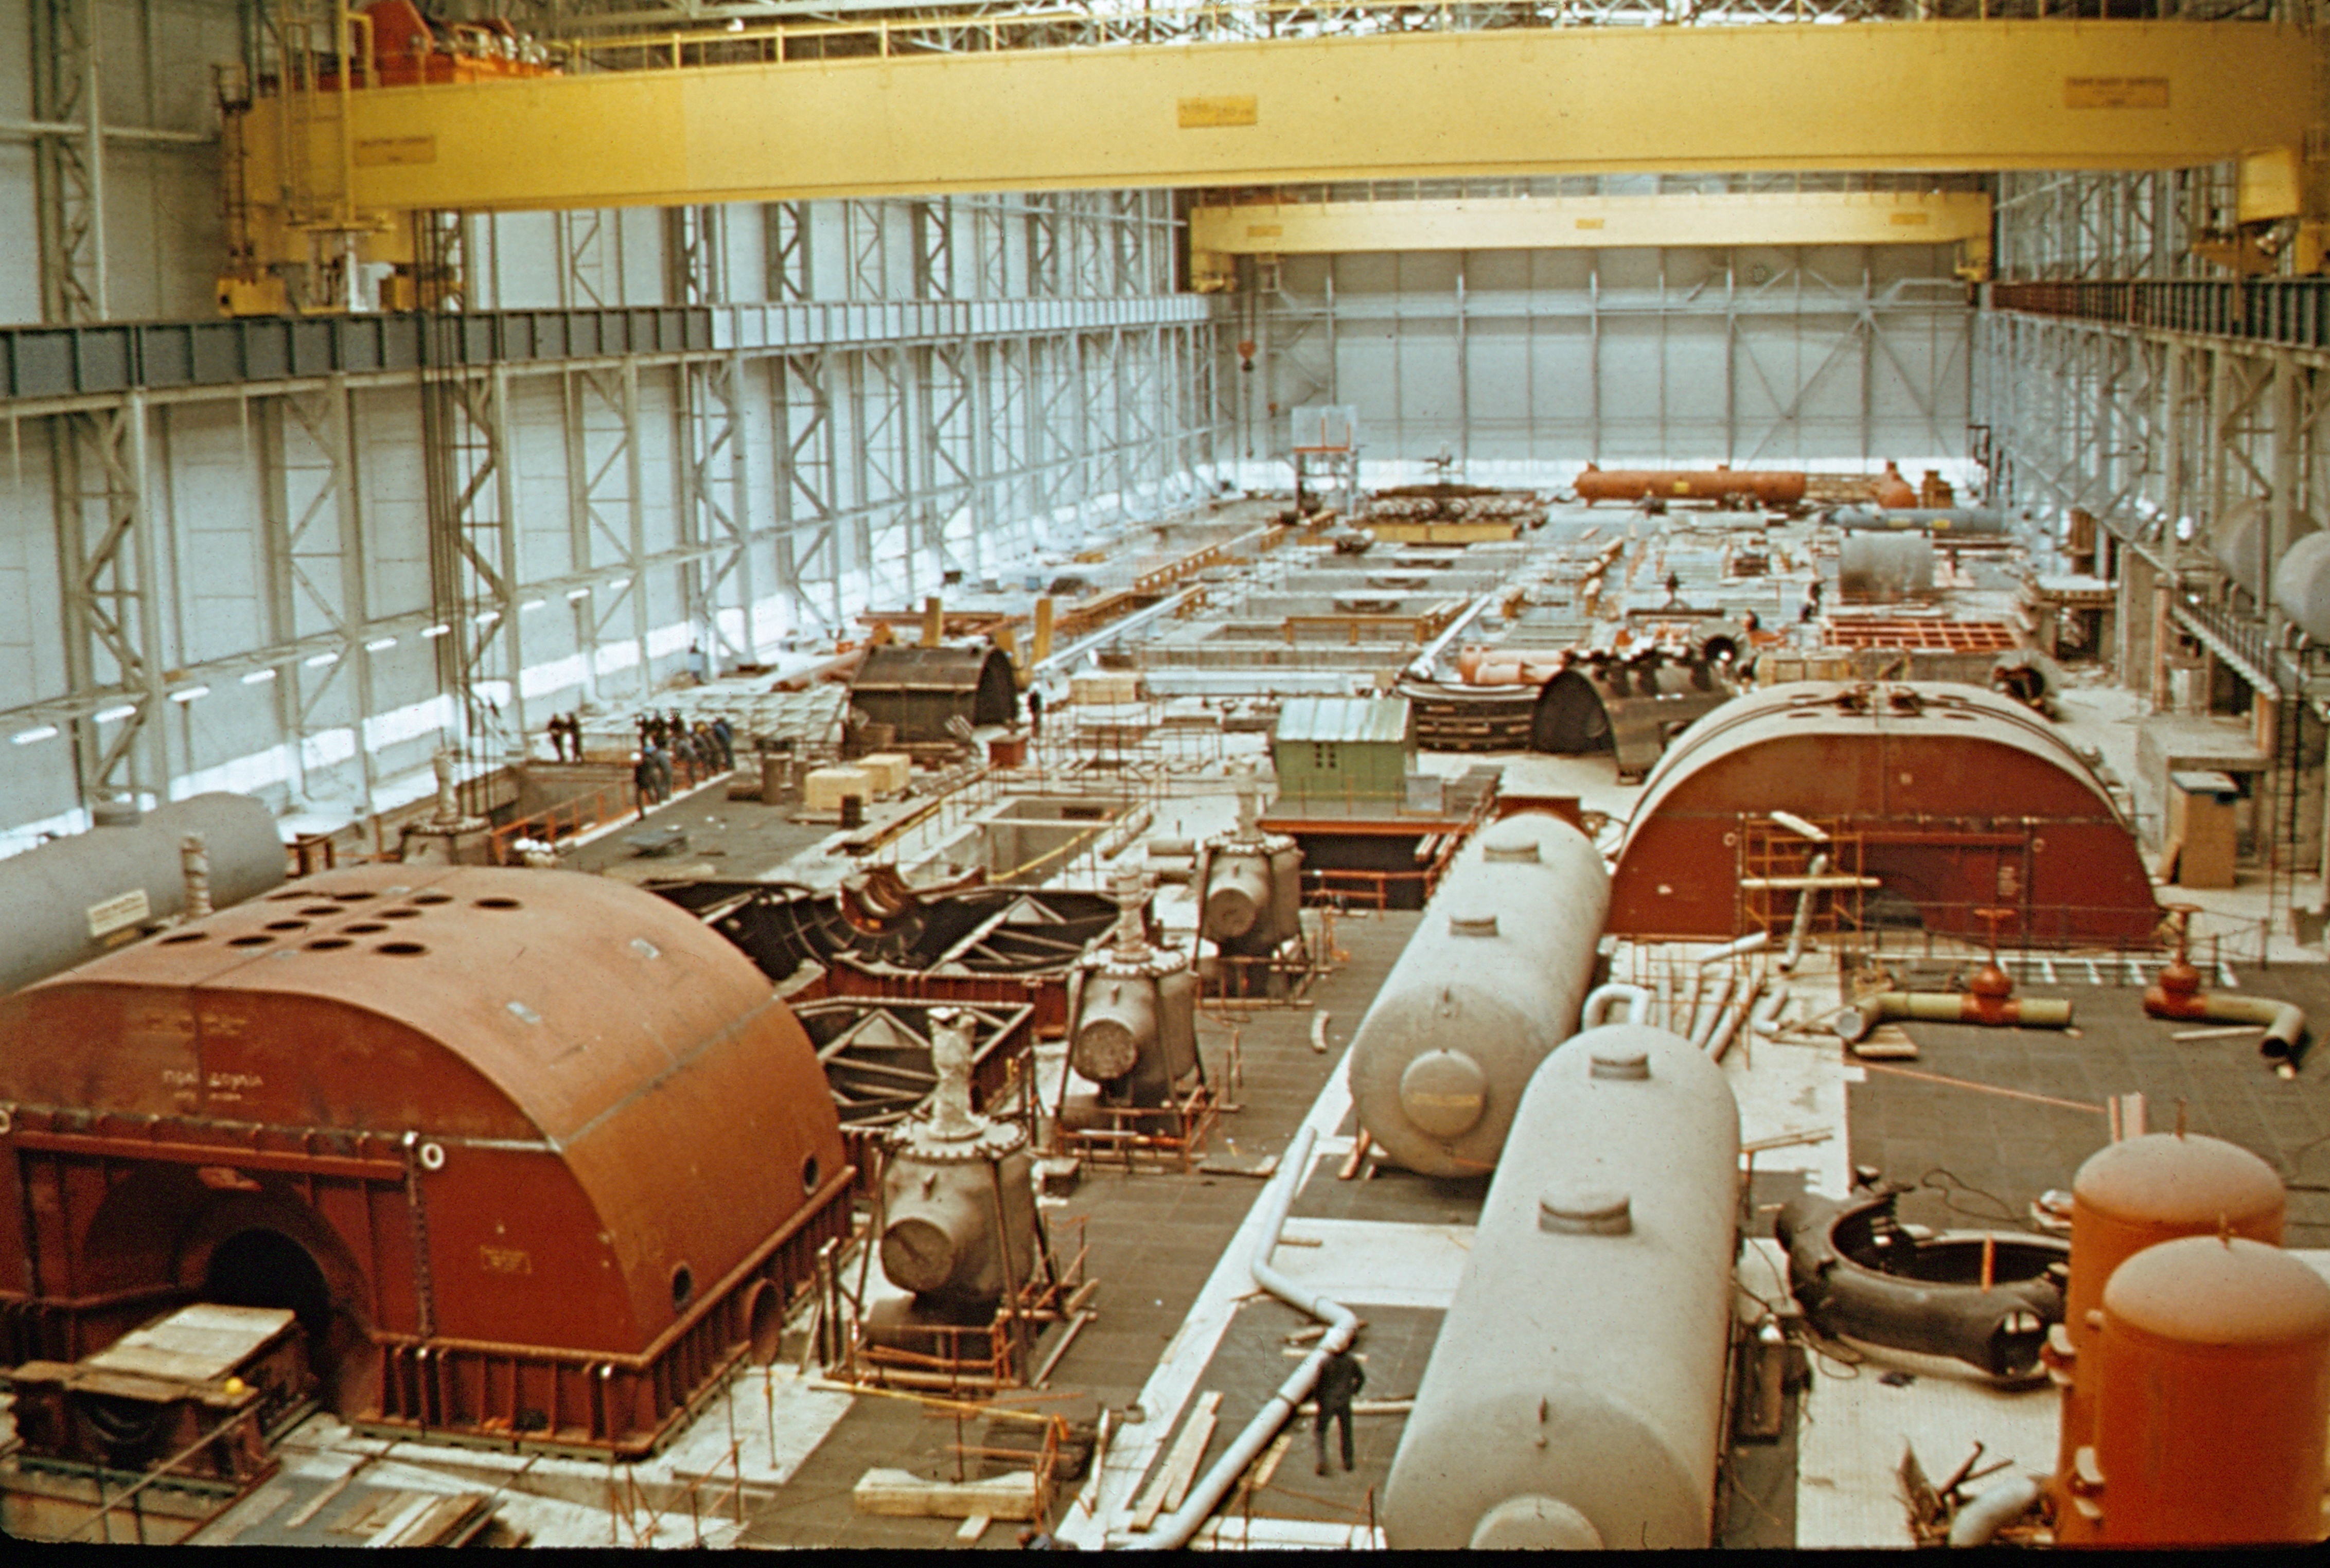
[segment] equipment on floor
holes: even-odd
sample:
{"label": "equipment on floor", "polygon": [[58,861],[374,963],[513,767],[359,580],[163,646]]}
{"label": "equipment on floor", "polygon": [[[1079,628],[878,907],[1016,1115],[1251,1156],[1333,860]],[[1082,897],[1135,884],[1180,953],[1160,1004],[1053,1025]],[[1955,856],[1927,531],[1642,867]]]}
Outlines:
{"label": "equipment on floor", "polygon": [[1927,1234],[1898,1221],[1895,1205],[1905,1188],[1878,1184],[1842,1202],[1809,1195],[1782,1206],[1773,1233],[1788,1253],[1790,1289],[1814,1327],[1831,1337],[1956,1360],[2003,1384],[2026,1384],[2042,1375],[2041,1351],[2051,1327],[2062,1321],[2070,1247],[2060,1240],[2013,1233]]}
{"label": "equipment on floor", "polygon": [[2317,1543],[2323,1535],[2322,1482],[2330,1412],[2330,1286],[2316,1270],[2274,1245],[2230,1235],[2202,1235],[2160,1242],[2119,1264],[2105,1287],[2093,1346],[2094,1442],[2079,1450],[2061,1488],[2084,1538],[2101,1547],[2193,1547]]}
{"label": "equipment on floor", "polygon": [[0,991],[14,990],[128,944],[189,912],[185,839],[199,834],[207,863],[207,896],[213,909],[234,905],[282,884],[287,876],[287,855],[271,811],[259,799],[213,791],[179,800],[142,814],[125,807],[99,807],[90,830],[52,842],[0,862]]}
{"label": "equipment on floor", "polygon": [[1591,979],[1608,895],[1608,876],[1588,836],[1557,816],[1531,811],[1504,817],[1476,833],[1461,852],[1360,1025],[1350,1051],[1350,1080],[1359,1124],[1392,1162],[1425,1175],[1479,1175],[1494,1168],[1530,1075],[1575,1029]]}
{"label": "equipment on floor", "polygon": [[2063,1327],[2049,1339],[2045,1358],[2053,1382],[2063,1391],[2061,1433],[2054,1484],[2057,1540],[2069,1545],[2098,1540],[2096,1510],[2080,1508],[2071,1490],[2082,1451],[2094,1444],[2098,1391],[2095,1347],[2106,1288],[2124,1262],[2158,1243],[2189,1236],[2235,1237],[2278,1246],[2283,1240],[2287,1203],[2283,1183],[2270,1164],[2247,1149],[2219,1138],[2182,1132],[2142,1135],[2110,1143],[2083,1162],[2073,1183],[2069,1283]]}
{"label": "equipment on floor", "polygon": [[811,1044],[751,964],[685,912],[613,880],[562,872],[376,864],[323,874],[0,999],[0,1213],[30,1216],[0,1256],[0,1342],[8,1360],[71,1360],[112,1342],[164,1304],[204,1300],[297,1311],[327,1404],[352,1425],[401,1435],[449,1434],[633,1457],[653,1452],[746,1355],[772,1355],[786,1305],[810,1280],[819,1247],[846,1232],[853,1174]]}
{"label": "equipment on floor", "polygon": [[1382,1508],[1387,1542],[1395,1549],[1561,1547],[1705,1548],[1710,1544],[1734,1296],[1739,1148],[1738,1110],[1722,1070],[1686,1040],[1662,1030],[1625,1024],[1590,1030],[1553,1053],[1530,1082],[1391,1469]]}
{"label": "equipment on floor", "polygon": [[1063,1154],[1095,1153],[1105,1148],[1130,1158],[1138,1150],[1169,1153],[1185,1164],[1214,1121],[1216,1108],[1198,1049],[1196,1029],[1197,977],[1185,953],[1152,943],[1143,930],[1146,897],[1137,874],[1118,879],[1120,916],[1113,940],[1080,960],[1069,983],[1067,1063],[1055,1112],[1056,1150]]}
{"label": "equipment on floor", "polygon": [[[1794,912],[1810,855],[1825,852],[1831,865],[1822,888],[1851,891],[1880,883],[1931,933],[1980,940],[1991,936],[1984,909],[2013,909],[1995,935],[2003,947],[2153,947],[2162,914],[2133,829],[2092,767],[2054,725],[2010,699],[1973,685],[1939,682],[1880,684],[1808,681],[1775,685],[1742,696],[1702,718],[1672,746],[1648,778],[1620,848],[1611,892],[1610,931],[1647,940],[1722,940],[1784,925]],[[1776,805],[1823,827],[1834,842],[1819,845],[1765,819]]]}
{"label": "equipment on floor", "polygon": [[[1250,774],[1239,781],[1236,827],[1203,841],[1192,881],[1199,913],[1198,938],[1215,944],[1220,993],[1238,997],[1261,996],[1284,990],[1284,970],[1303,968],[1302,910],[1303,855],[1293,837],[1262,829],[1255,783]],[[1308,703],[1358,703],[1362,699],[1297,699]],[[1401,752],[1397,731],[1388,750]],[[1397,781],[1400,762],[1395,760],[1393,776]],[[1405,722],[1406,704],[1397,704]]]}

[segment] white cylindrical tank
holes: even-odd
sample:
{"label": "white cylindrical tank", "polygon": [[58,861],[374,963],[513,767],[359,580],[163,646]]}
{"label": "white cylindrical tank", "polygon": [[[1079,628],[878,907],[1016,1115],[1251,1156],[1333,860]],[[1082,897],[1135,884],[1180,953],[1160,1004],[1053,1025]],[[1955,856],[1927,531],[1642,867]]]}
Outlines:
{"label": "white cylindrical tank", "polygon": [[1710,1543],[1737,1244],[1738,1111],[1722,1071],[1686,1040],[1662,1030],[1624,1024],[1588,1031],[1555,1052],[1530,1082],[1391,1470],[1383,1515],[1388,1545],[1403,1550],[1515,1547],[1705,1548]]}
{"label": "white cylindrical tank", "polygon": [[102,826],[0,861],[0,993],[14,990],[99,956],[185,909],[185,870],[182,844],[189,833],[204,836],[211,902],[220,909],[277,888],[287,880],[287,855],[271,811],[261,801],[232,793],[209,792],[170,803],[126,824]]}
{"label": "white cylindrical tank", "polygon": [[2277,563],[2272,581],[2274,603],[2304,632],[2317,642],[2330,641],[2330,534],[2315,533],[2297,540]]}
{"label": "white cylindrical tank", "polygon": [[1386,1156],[1408,1169],[1429,1175],[1473,1175],[1494,1169],[1523,1091],[1539,1064],[1576,1030],[1609,902],[1609,874],[1588,836],[1549,813],[1523,813],[1492,823],[1465,845],[1363,1020],[1351,1046],[1350,1079],[1360,1124]]}

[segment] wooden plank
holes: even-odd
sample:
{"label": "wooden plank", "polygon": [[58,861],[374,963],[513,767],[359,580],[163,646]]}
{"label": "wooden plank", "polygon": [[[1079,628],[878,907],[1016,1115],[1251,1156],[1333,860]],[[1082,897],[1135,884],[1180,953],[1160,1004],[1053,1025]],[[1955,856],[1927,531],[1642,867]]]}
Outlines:
{"label": "wooden plank", "polygon": [[980,1513],[992,1519],[1025,1521],[1037,1517],[1037,1478],[1031,1471],[958,1483],[927,1479],[899,1469],[873,1469],[866,1472],[853,1488],[853,1505],[857,1512],[895,1516],[968,1518]]}
{"label": "wooden plank", "polygon": [[969,1516],[954,1535],[959,1543],[969,1544],[976,1543],[984,1534],[991,1523],[990,1516],[982,1513]]}
{"label": "wooden plank", "polygon": [[1268,1488],[1279,1465],[1293,1444],[1294,1432],[1291,1424],[1275,1440],[1246,1482],[1246,1490],[1249,1495]]}
{"label": "wooden plank", "polygon": [[1214,1430],[1221,1393],[1210,1391],[1200,1394],[1165,1460],[1134,1506],[1130,1527],[1136,1532],[1150,1530],[1159,1514],[1186,1496]]}

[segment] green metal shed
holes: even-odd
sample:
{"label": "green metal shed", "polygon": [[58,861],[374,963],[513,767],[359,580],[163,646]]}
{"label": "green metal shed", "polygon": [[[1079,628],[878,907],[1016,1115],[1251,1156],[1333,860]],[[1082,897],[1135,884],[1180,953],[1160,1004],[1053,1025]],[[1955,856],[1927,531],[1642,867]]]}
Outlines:
{"label": "green metal shed", "polygon": [[1282,808],[1311,802],[1383,801],[1395,807],[1405,798],[1406,782],[1416,748],[1416,726],[1409,699],[1397,696],[1342,697],[1302,696],[1283,700],[1272,746]]}

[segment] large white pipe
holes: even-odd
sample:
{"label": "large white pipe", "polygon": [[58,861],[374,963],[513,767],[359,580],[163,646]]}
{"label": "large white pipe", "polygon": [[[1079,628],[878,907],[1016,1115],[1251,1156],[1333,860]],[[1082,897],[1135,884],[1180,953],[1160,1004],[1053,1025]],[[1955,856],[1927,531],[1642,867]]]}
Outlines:
{"label": "large white pipe", "polygon": [[1760,950],[1768,945],[1770,939],[1769,931],[1759,931],[1741,938],[1700,958],[1697,962],[1702,967],[1711,966],[1741,956]]}
{"label": "large white pipe", "polygon": [[1623,1002],[1627,1009],[1624,1022],[1630,1025],[1646,1025],[1650,995],[1643,987],[1627,983],[1613,982],[1600,987],[1588,995],[1581,1007],[1579,1031],[1599,1027],[1610,1021],[1607,1015],[1612,1004]]}
{"label": "large white pipe", "polygon": [[1946,1541],[1951,1547],[1987,1546],[2000,1529],[2027,1510],[2039,1497],[2041,1488],[2037,1478],[2026,1475],[2006,1478],[1984,1489],[1955,1514]]}
{"label": "large white pipe", "polygon": [[1299,1284],[1276,1270],[1268,1261],[1278,1242],[1294,1195],[1302,1184],[1316,1138],[1315,1129],[1305,1128],[1290,1148],[1269,1191],[1267,1216],[1250,1263],[1250,1275],[1258,1286],[1303,1312],[1330,1325],[1326,1333],[1212,1468],[1194,1485],[1179,1508],[1157,1519],[1149,1533],[1107,1538],[1107,1545],[1139,1550],[1176,1550],[1184,1547],[1240,1477],[1312,1391],[1327,1359],[1347,1348],[1356,1335],[1359,1320],[1348,1308]]}
{"label": "large white pipe", "polygon": [[[1816,893],[1814,888],[1807,887],[1801,891],[1793,918],[1787,947],[1779,967],[1784,971],[1791,971],[1801,959],[1808,933],[1810,918]],[[1814,855],[1808,865],[1808,874],[1815,878],[1823,873],[1829,864],[1829,855],[1824,852]]]}
{"label": "large white pipe", "polygon": [[1735,978],[1728,973],[1717,977],[1714,989],[1702,997],[1693,1015],[1691,1041],[1695,1047],[1706,1051],[1735,988]]}

